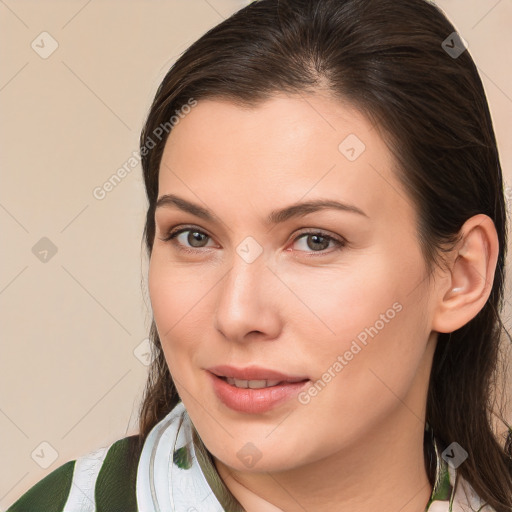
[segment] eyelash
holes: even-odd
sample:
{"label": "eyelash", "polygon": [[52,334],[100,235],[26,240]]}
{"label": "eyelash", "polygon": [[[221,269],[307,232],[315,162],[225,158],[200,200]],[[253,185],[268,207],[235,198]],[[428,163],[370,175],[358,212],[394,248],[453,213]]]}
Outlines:
{"label": "eyelash", "polygon": [[[190,231],[197,232],[205,235],[211,239],[209,235],[203,231],[193,226],[188,226],[170,230],[165,237],[159,238],[164,242],[170,242],[179,250],[191,254],[197,254],[203,250],[209,248],[189,248],[180,244],[174,239],[179,235],[185,232]],[[298,251],[301,252],[305,252],[310,255],[307,257],[324,256],[335,251],[343,249],[346,245],[346,240],[342,239],[338,239],[319,230],[312,231],[300,232],[293,240],[294,243],[307,235],[319,235],[330,242],[334,242],[336,245],[336,249],[326,252],[327,248],[321,251]]]}

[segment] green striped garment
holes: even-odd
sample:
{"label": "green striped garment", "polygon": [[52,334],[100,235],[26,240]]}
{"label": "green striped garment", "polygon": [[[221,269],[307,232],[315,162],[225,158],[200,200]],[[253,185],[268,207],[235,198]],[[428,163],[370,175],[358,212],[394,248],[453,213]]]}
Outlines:
{"label": "green striped garment", "polygon": [[[194,428],[183,403],[179,402],[168,415],[155,426],[148,436],[141,451],[136,451],[138,436],[129,436],[60,466],[31,488],[5,512],[244,512],[243,508],[226,487],[215,468],[212,459]],[[458,512],[470,510],[485,512],[493,512],[493,509],[483,503],[469,484],[456,471],[457,464],[445,462],[458,456],[457,445],[447,447],[442,455],[438,441],[433,442],[437,461],[436,482],[425,512]]]}

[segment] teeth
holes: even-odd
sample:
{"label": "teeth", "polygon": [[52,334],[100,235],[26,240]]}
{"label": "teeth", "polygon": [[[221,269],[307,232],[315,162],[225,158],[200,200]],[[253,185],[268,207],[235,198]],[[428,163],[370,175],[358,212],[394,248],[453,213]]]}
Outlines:
{"label": "teeth", "polygon": [[257,389],[274,386],[278,384],[279,384],[280,381],[276,380],[250,380],[252,381],[247,381],[248,385],[249,388],[253,389]]}
{"label": "teeth", "polygon": [[234,380],[234,384],[236,387],[243,388],[249,388],[249,382],[251,381],[246,380],[232,379]]}
{"label": "teeth", "polygon": [[282,381],[274,380],[244,380],[227,377],[226,379],[229,384],[241,388],[259,389],[274,386],[280,383]]}

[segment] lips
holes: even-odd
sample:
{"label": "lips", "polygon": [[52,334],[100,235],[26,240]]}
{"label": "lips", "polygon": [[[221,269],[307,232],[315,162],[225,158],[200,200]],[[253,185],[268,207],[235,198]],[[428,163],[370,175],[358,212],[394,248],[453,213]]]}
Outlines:
{"label": "lips", "polygon": [[224,405],[233,410],[241,413],[260,414],[270,411],[289,401],[308,385],[310,379],[306,376],[285,374],[271,369],[255,366],[240,368],[227,365],[221,365],[208,368],[207,372],[214,391],[217,397]]}
{"label": "lips", "polygon": [[218,377],[232,379],[236,379],[239,381],[267,381],[279,383],[294,383],[309,380],[308,376],[290,375],[266,368],[255,366],[251,366],[243,368],[239,368],[227,365],[221,365],[208,368],[207,370]]}

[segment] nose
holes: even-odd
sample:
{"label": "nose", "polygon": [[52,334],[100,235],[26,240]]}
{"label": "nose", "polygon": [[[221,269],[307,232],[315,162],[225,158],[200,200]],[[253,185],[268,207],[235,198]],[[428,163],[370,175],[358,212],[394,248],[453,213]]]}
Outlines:
{"label": "nose", "polygon": [[214,315],[214,326],[227,339],[237,342],[246,342],[251,339],[270,340],[278,337],[282,324],[282,320],[280,316],[282,309],[279,303],[279,296],[283,297],[283,292],[278,289],[282,284],[266,264],[263,253],[256,260],[249,263],[235,253],[232,267],[217,286],[218,300]]}

